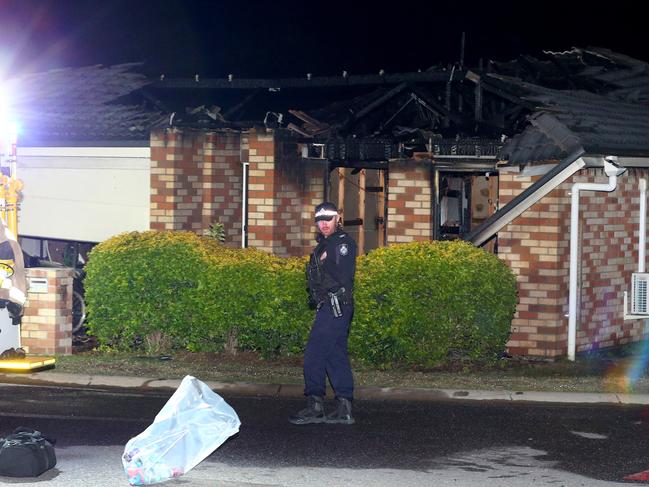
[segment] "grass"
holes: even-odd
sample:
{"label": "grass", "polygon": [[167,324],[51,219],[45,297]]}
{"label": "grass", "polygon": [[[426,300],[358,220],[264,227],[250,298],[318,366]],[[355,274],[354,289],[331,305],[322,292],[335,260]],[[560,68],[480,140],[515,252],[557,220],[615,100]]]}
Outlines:
{"label": "grass", "polygon": [[[631,384],[626,378],[630,367],[637,362],[644,343],[615,351],[580,357],[575,363],[564,360],[548,361],[509,358],[490,365],[468,362],[450,364],[434,370],[421,370],[402,368],[379,370],[356,363],[352,365],[357,386],[451,389],[480,389],[524,391],[649,393],[649,383],[646,366],[640,367],[641,377]],[[185,352],[167,356],[145,356],[133,354],[87,351],[69,356],[58,356],[55,372],[91,375],[123,375],[166,379],[181,378],[189,374],[206,381],[245,382],[283,384],[303,384],[301,358],[286,358],[278,360],[264,360],[252,353],[243,352],[234,356],[226,354],[201,354]]]}

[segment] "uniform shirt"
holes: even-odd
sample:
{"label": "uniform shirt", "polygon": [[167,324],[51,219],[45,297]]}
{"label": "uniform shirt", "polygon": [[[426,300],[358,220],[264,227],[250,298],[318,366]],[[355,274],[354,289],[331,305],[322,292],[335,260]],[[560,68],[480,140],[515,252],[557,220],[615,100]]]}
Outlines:
{"label": "uniform shirt", "polygon": [[348,234],[341,230],[338,230],[328,237],[319,236],[319,243],[311,256],[309,267],[313,269],[317,266],[318,272],[310,272],[309,287],[318,297],[317,301],[321,301],[329,291],[336,292],[342,287],[346,289],[345,296],[351,299],[353,289],[357,249],[356,243]]}
{"label": "uniform shirt", "polygon": [[[341,230],[338,230],[331,235],[323,239],[321,243],[325,244],[324,249],[318,256],[325,272],[343,287],[349,290],[353,290],[353,284],[355,272],[355,265],[357,249],[356,243],[348,234]],[[330,290],[335,291],[338,289],[331,289]],[[324,254],[325,258],[321,259]]]}

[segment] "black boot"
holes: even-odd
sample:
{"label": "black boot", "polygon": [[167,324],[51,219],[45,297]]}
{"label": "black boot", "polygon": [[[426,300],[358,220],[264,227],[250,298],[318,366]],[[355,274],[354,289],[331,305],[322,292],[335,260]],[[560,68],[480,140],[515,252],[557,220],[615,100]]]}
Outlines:
{"label": "black boot", "polygon": [[327,423],[336,424],[345,424],[350,425],[356,423],[352,415],[352,404],[350,400],[341,397],[337,397],[337,408],[334,412],[327,415],[326,420]]}
{"label": "black boot", "polygon": [[289,422],[293,424],[299,425],[315,423],[322,423],[326,421],[326,417],[324,411],[323,397],[319,396],[308,396],[307,401],[307,407],[295,414],[289,417]]}

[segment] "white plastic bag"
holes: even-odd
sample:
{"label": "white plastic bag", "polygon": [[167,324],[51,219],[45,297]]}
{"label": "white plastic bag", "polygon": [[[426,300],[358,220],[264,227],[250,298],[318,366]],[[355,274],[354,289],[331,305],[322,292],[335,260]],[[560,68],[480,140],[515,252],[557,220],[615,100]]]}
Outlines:
{"label": "white plastic bag", "polygon": [[157,415],[151,425],[144,431],[127,442],[122,459],[123,466],[131,485],[141,485],[157,483],[179,476],[187,472],[208,456],[231,436],[239,431],[240,421],[234,409],[202,382],[194,377],[186,376],[172,396]]}

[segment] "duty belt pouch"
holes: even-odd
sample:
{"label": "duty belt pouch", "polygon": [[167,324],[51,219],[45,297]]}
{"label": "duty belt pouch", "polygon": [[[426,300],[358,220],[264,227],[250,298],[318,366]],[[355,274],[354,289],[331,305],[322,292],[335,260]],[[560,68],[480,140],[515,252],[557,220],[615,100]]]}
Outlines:
{"label": "duty belt pouch", "polygon": [[35,477],[52,468],[56,465],[56,458],[53,445],[54,441],[44,437],[40,432],[31,429],[19,427],[12,434],[0,440],[0,475],[14,477]]}
{"label": "duty belt pouch", "polygon": [[339,296],[343,296],[345,291],[345,287],[342,287],[335,293],[328,292],[328,296],[329,296],[333,314],[336,319],[342,316],[342,313],[339,300]]}

